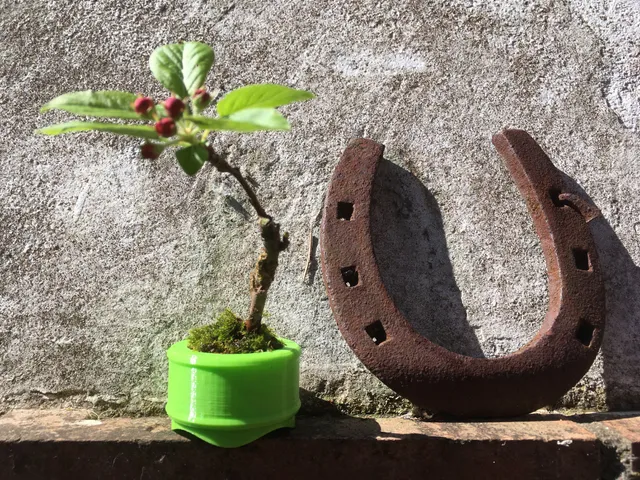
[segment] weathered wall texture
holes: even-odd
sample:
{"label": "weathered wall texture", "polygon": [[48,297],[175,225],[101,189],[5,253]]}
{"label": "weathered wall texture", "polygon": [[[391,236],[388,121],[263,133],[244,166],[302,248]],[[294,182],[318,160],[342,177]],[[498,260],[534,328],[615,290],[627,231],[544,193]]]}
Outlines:
{"label": "weathered wall texture", "polygon": [[[259,195],[292,236],[291,249],[286,253],[267,308],[276,331],[304,346],[302,386],[319,396],[361,411],[390,411],[401,403],[366,371],[344,343],[333,320],[316,262],[303,283],[310,220],[318,237],[319,213],[328,180],[349,137],[365,136],[386,144],[387,174],[378,178],[379,202],[391,202],[398,216],[373,213],[380,227],[375,241],[393,294],[419,330],[449,348],[472,355],[499,356],[516,350],[534,335],[547,309],[545,263],[527,211],[489,139],[493,133],[506,126],[525,128],[541,143],[559,168],[579,183],[603,211],[604,219],[592,223],[606,279],[609,322],[601,356],[585,379],[564,400],[564,405],[591,408],[640,408],[640,147],[640,5],[634,0],[517,1],[479,0],[434,1],[340,0],[218,1],[0,1],[0,97],[3,130],[0,145],[0,408],[82,402],[135,412],[158,410],[164,402],[166,372],[165,349],[194,325],[202,324],[227,305],[243,313],[247,306],[247,277],[260,242],[244,195],[231,180],[207,168],[194,179],[186,178],[168,155],[155,162],[138,159],[136,142],[93,133],[52,139],[32,135],[32,129],[67,117],[55,114],[39,116],[36,108],[61,92],[86,89],[118,89],[162,95],[145,63],[154,47],[186,38],[212,43],[218,59],[207,85],[225,91],[246,83],[277,82],[315,91],[317,100],[287,108],[294,132],[249,135],[221,134],[214,141],[259,183]],[[394,245],[393,228],[428,230],[430,242],[416,237],[415,245]],[[388,264],[382,253],[399,250],[399,264]]]}

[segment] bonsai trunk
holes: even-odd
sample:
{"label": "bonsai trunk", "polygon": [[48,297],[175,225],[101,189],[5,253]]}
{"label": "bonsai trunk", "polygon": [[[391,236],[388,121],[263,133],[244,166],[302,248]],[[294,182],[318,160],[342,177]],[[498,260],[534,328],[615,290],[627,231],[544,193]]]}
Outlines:
{"label": "bonsai trunk", "polygon": [[250,295],[251,299],[248,317],[244,321],[247,331],[258,331],[260,327],[268,292],[276,272],[280,252],[286,249],[288,245],[288,235],[285,231],[281,238],[280,227],[264,209],[260,204],[255,193],[248,182],[242,175],[239,169],[230,165],[223,156],[218,155],[209,145],[208,149],[209,153],[208,159],[218,171],[231,174],[240,184],[249,198],[251,204],[259,217],[259,223],[263,245],[257,261],[250,275]]}

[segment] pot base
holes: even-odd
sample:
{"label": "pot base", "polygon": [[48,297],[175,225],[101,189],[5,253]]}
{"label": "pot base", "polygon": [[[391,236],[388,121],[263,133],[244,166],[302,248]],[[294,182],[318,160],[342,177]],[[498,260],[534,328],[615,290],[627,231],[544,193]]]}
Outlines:
{"label": "pot base", "polygon": [[259,427],[252,427],[233,429],[227,429],[209,428],[185,424],[175,420],[171,421],[171,429],[174,431],[178,430],[183,431],[215,446],[226,448],[233,448],[242,446],[252,442],[265,435],[273,431],[283,428],[295,428],[295,416],[292,417],[284,421],[268,425],[263,425]]}
{"label": "pot base", "polygon": [[189,349],[185,340],[171,346],[167,353],[169,361],[168,388],[166,411],[172,422],[172,429],[183,431],[212,445],[229,448],[245,445],[274,430],[285,427],[294,428],[295,416],[300,407],[299,384],[299,367],[300,347],[292,341],[281,339],[284,347],[273,351],[241,354],[224,354],[199,352]]}

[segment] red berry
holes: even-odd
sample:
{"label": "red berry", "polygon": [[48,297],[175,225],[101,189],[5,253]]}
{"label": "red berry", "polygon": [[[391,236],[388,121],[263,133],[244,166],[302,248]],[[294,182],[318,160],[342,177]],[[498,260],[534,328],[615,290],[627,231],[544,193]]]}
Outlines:
{"label": "red berry", "polygon": [[154,104],[153,100],[149,97],[138,97],[134,103],[134,109],[137,113],[141,115],[145,115],[149,113],[153,108]]}
{"label": "red berry", "polygon": [[162,150],[159,146],[151,143],[146,143],[141,146],[141,150],[140,152],[142,157],[148,159],[157,159],[159,156]]}
{"label": "red berry", "polygon": [[171,118],[176,119],[180,118],[185,109],[185,104],[179,99],[175,97],[171,97],[164,101],[164,107],[168,114]]}
{"label": "red berry", "polygon": [[155,129],[157,133],[161,136],[166,137],[170,137],[176,134],[176,126],[175,121],[171,118],[166,117],[161,119],[155,123]]}
{"label": "red berry", "polygon": [[194,104],[198,110],[202,110],[210,104],[212,99],[210,94],[204,88],[200,88],[194,92],[193,99]]}

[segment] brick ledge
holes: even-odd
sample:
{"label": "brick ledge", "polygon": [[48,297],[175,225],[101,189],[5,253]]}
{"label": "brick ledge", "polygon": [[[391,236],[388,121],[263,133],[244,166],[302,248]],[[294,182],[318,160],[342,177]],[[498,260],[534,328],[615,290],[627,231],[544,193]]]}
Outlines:
{"label": "brick ledge", "polygon": [[519,479],[574,478],[633,478],[640,473],[637,456],[640,451],[640,413],[614,414],[589,414],[573,416],[533,415],[509,421],[448,422],[420,421],[406,418],[300,417],[296,429],[276,432],[250,445],[237,449],[220,449],[171,433],[168,419],[163,417],[90,419],[89,410],[14,410],[0,417],[0,478],[38,479],[101,478],[133,479],[172,478],[281,478],[334,478],[393,478]]}

